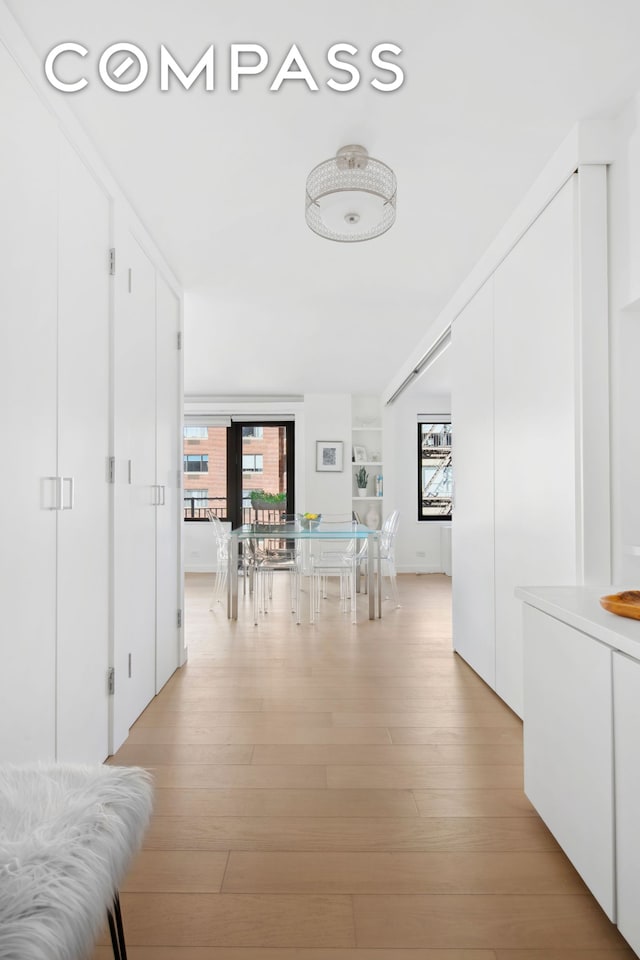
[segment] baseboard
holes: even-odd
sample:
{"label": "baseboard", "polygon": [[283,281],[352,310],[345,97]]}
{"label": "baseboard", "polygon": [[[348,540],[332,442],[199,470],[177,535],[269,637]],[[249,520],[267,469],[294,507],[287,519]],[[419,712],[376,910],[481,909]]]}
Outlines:
{"label": "baseboard", "polygon": [[214,565],[210,563],[185,562],[184,569],[184,573],[206,573],[215,575],[216,569]]}

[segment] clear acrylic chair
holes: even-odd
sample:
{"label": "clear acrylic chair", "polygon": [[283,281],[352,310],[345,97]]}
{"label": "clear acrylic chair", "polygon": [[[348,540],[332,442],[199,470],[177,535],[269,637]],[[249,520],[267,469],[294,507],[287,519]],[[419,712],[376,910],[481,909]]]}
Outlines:
{"label": "clear acrylic chair", "polygon": [[[258,625],[259,613],[267,614],[273,595],[273,574],[278,571],[286,571],[289,575],[289,590],[291,610],[296,616],[296,622],[300,624],[300,583],[301,573],[300,556],[295,542],[288,541],[284,528],[281,536],[278,535],[277,524],[269,524],[269,537],[259,537],[243,540],[243,555],[250,571],[250,581],[252,588],[254,624]],[[283,518],[282,525],[287,522],[287,518]]]}
{"label": "clear acrylic chair", "polygon": [[225,530],[220,520],[212,511],[208,509],[207,514],[213,530],[216,554],[216,572],[213,592],[209,609],[213,611],[216,603],[222,603],[227,583],[229,556],[229,543],[230,535]]}
{"label": "clear acrylic chair", "polygon": [[391,594],[391,598],[396,607],[400,606],[399,601],[397,585],[395,561],[395,544],[399,523],[399,512],[395,509],[385,521],[381,530],[380,549],[381,575],[384,579],[385,574],[389,579]]}
{"label": "clear acrylic chair", "polygon": [[[380,532],[380,566],[381,576],[384,585],[384,576],[388,577],[391,596],[387,595],[383,599],[391,599],[396,607],[400,606],[397,585],[395,559],[395,544],[400,518],[398,510],[394,510],[385,520]],[[366,569],[369,560],[366,541],[365,540],[358,567]]]}
{"label": "clear acrylic chair", "polygon": [[242,541],[246,547],[252,571],[253,587],[252,591],[254,624],[258,624],[260,613],[267,614],[273,595],[273,574],[278,571],[286,571],[289,575],[289,592],[291,611],[296,615],[296,622],[300,624],[300,571],[297,555],[293,554],[276,554],[272,551],[263,547],[258,539]]}
{"label": "clear acrylic chair", "polygon": [[[310,604],[310,623],[316,622],[320,614],[321,599],[327,599],[329,577],[338,578],[339,585],[340,605],[343,612],[351,611],[352,623],[357,621],[356,599],[357,589],[357,574],[362,559],[365,555],[367,540],[345,539],[337,539],[333,541],[323,541],[319,552],[310,556],[310,577],[311,581]],[[328,517],[323,516],[322,525],[325,530],[335,525],[336,532],[344,530],[352,522],[352,515],[333,515]]]}

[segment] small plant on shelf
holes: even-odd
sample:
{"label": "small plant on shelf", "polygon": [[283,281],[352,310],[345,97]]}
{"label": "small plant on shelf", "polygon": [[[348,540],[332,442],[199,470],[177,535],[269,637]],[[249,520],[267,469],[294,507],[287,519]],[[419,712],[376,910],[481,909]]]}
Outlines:
{"label": "small plant on shelf", "polygon": [[358,488],[358,492],[360,496],[364,496],[366,493],[369,476],[367,471],[366,471],[365,467],[360,467],[356,474],[355,473],[356,484]]}

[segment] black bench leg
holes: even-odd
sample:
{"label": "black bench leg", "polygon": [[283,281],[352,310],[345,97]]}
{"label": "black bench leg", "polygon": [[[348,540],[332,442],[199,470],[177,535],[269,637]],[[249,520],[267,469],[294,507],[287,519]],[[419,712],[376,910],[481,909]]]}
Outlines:
{"label": "black bench leg", "polygon": [[112,908],[107,911],[108,921],[113,951],[114,956],[114,960],[127,960],[126,946],[119,897],[117,892],[114,897]]}

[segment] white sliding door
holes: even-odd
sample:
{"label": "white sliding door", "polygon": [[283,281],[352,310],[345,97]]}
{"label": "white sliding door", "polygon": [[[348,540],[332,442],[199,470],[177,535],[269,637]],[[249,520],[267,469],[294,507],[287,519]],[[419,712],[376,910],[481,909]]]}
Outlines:
{"label": "white sliding door", "polygon": [[577,176],[573,176],[538,218],[494,274],[495,504],[496,692],[522,716],[522,604],[513,596],[516,585],[554,585],[580,582],[577,577],[576,382],[576,308],[574,300],[577,244],[576,205]]}
{"label": "white sliding door", "polygon": [[58,475],[62,477],[62,510],[58,515],[57,759],[63,761],[101,762],[108,754],[108,700],[107,681],[109,634],[109,495],[107,468],[109,445],[109,291],[108,258],[110,222],[108,198],[66,140],[60,138],[59,221]]}
{"label": "white sliding door", "polygon": [[493,278],[490,278],[455,321],[452,328],[452,407],[453,461],[455,465],[455,499],[452,524],[453,645],[455,650],[494,688],[495,683],[494,516],[493,307]]}
{"label": "white sliding door", "polygon": [[55,732],[56,511],[54,482],[45,479],[56,475],[56,412],[57,164],[57,128],[53,119],[0,43],[0,111],[2,118],[0,161],[0,182],[2,186],[2,229],[0,235],[2,346],[0,353],[0,398],[2,495],[0,499],[0,580],[3,598],[2,663],[0,670],[0,762],[55,757]]}

